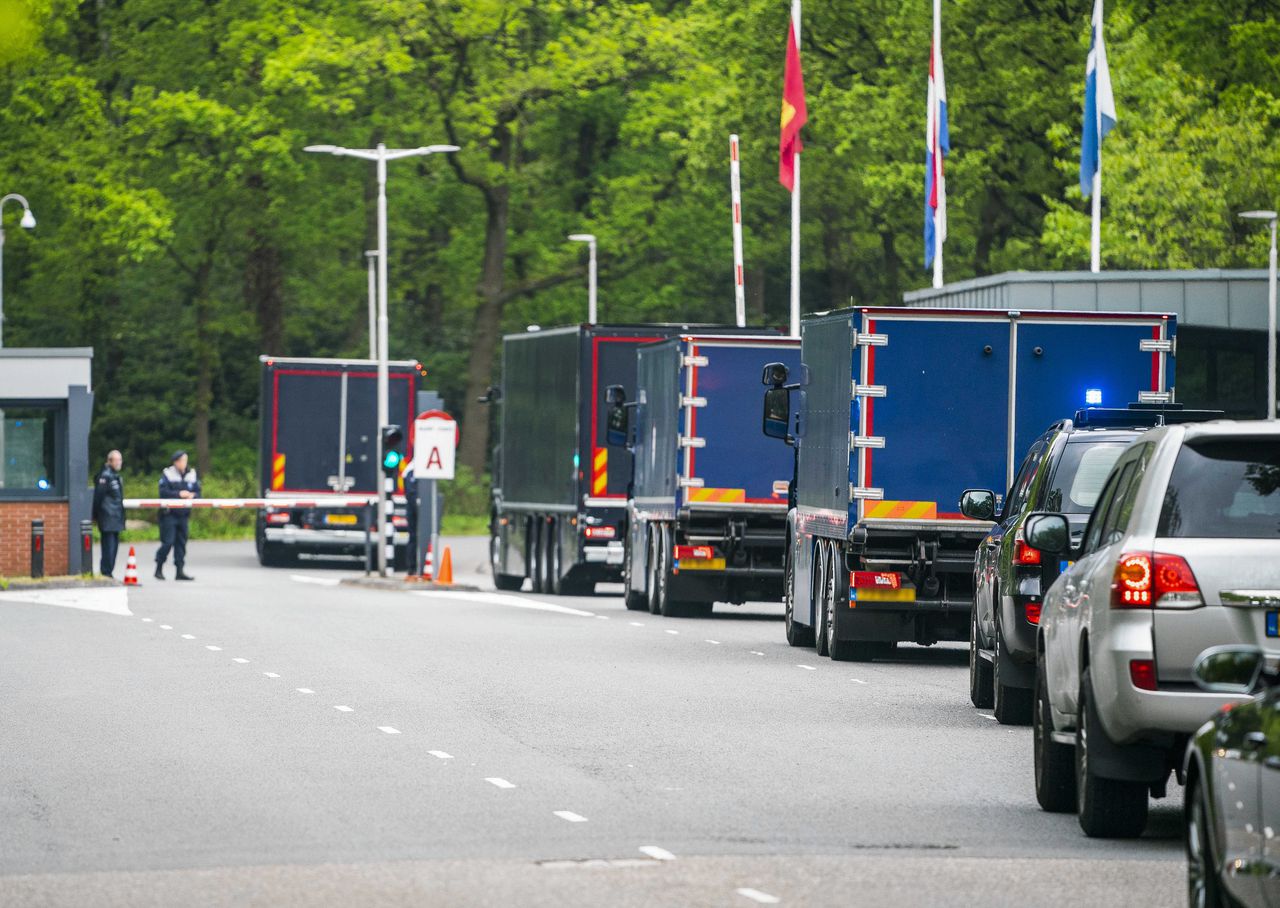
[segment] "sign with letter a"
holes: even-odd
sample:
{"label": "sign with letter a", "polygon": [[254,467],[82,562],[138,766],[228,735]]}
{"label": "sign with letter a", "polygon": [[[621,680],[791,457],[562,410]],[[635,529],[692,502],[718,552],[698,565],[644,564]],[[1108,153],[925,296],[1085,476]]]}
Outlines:
{"label": "sign with letter a", "polygon": [[415,421],[414,455],[413,463],[415,478],[420,479],[450,480],[455,478],[455,459],[457,436],[457,425],[454,419],[441,411],[429,411],[420,415]]}

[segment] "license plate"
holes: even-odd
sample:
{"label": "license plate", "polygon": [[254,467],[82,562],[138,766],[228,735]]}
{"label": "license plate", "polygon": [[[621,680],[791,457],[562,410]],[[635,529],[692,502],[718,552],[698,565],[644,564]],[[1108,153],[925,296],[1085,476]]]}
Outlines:
{"label": "license plate", "polygon": [[357,516],[353,514],[330,514],[326,516],[326,525],[337,525],[354,526],[357,522]]}
{"label": "license plate", "polygon": [[1280,611],[1274,610],[1270,610],[1266,612],[1266,628],[1265,632],[1267,637],[1280,637]]}
{"label": "license plate", "polygon": [[902,587],[897,589],[875,588],[855,588],[850,591],[850,604],[853,608],[855,602],[914,602],[916,598],[916,590],[911,587]]}
{"label": "license plate", "polygon": [[708,570],[723,571],[726,566],[726,560],[722,558],[698,559],[687,558],[679,560],[676,566],[680,571],[699,570]]}

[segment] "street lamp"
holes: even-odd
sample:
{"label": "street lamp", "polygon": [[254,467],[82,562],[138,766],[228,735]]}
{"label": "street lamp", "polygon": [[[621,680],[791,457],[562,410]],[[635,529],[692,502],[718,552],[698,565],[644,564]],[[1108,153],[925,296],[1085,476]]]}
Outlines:
{"label": "street lamp", "polygon": [[[407,149],[389,149],[380,142],[374,149],[357,149],[325,144],[306,146],[303,151],[315,153],[325,153],[340,157],[347,156],[375,162],[378,188],[377,209],[377,289],[378,293],[377,346],[377,417],[379,430],[389,424],[388,377],[387,259],[386,166],[388,161],[411,157],[459,151],[458,145],[433,145]],[[380,528],[385,528],[388,518],[385,494],[377,495],[377,520]],[[385,575],[387,566],[385,539],[378,547],[377,563],[379,575]],[[381,463],[383,452],[379,441],[376,461]]]}
{"label": "street lamp", "polygon": [[3,211],[5,203],[12,201],[22,204],[23,212],[19,223],[22,228],[30,230],[35,228],[36,220],[25,197],[16,193],[10,193],[0,198],[0,347],[3,347],[3,327],[4,323],[3,306],[3,253],[5,238],[3,226]]}
{"label": "street lamp", "polygon": [[367,262],[368,286],[368,329],[369,359],[374,361],[377,357],[377,288],[376,265],[378,254],[377,250],[367,250],[365,254]]}
{"label": "street lamp", "polygon": [[1240,213],[1242,219],[1268,222],[1270,230],[1268,312],[1268,342],[1267,411],[1269,420],[1276,420],[1277,330],[1277,212],[1273,210],[1253,210]]}
{"label": "street lamp", "polygon": [[588,281],[589,289],[588,324],[597,324],[597,291],[596,236],[592,234],[573,234],[568,236],[569,241],[588,243],[589,257]]}

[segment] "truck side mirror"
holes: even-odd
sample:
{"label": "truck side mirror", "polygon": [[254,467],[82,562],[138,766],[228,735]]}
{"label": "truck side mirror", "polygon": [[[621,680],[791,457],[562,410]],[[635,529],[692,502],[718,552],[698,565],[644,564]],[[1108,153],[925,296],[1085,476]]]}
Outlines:
{"label": "truck side mirror", "polygon": [[606,441],[609,446],[625,446],[628,441],[630,422],[630,414],[625,405],[626,401],[625,389],[620,385],[611,385],[606,388],[605,395],[605,400],[607,408],[606,425]]}
{"label": "truck side mirror", "polygon": [[762,376],[762,384],[768,387],[778,388],[786,384],[789,376],[789,371],[786,365],[780,362],[768,363],[764,368]]}
{"label": "truck side mirror", "polygon": [[978,520],[992,520],[996,514],[995,493],[989,490],[975,489],[970,489],[963,492],[959,502],[960,513],[967,518]]}
{"label": "truck side mirror", "polygon": [[786,440],[789,434],[790,416],[790,392],[784,387],[771,387],[765,391],[763,410],[763,431],[766,436]]}
{"label": "truck side mirror", "polygon": [[1068,551],[1071,546],[1070,526],[1067,517],[1061,514],[1043,512],[1030,514],[1024,525],[1023,532],[1026,543],[1033,548],[1049,554],[1058,554]]}

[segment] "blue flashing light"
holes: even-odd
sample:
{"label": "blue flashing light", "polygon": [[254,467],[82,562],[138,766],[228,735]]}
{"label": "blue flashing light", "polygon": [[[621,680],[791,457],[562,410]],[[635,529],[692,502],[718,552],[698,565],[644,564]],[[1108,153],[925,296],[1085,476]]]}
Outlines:
{"label": "blue flashing light", "polygon": [[1086,404],[1092,406],[1101,405],[1103,401],[1102,389],[1091,388],[1086,390],[1085,395],[1085,400]]}

